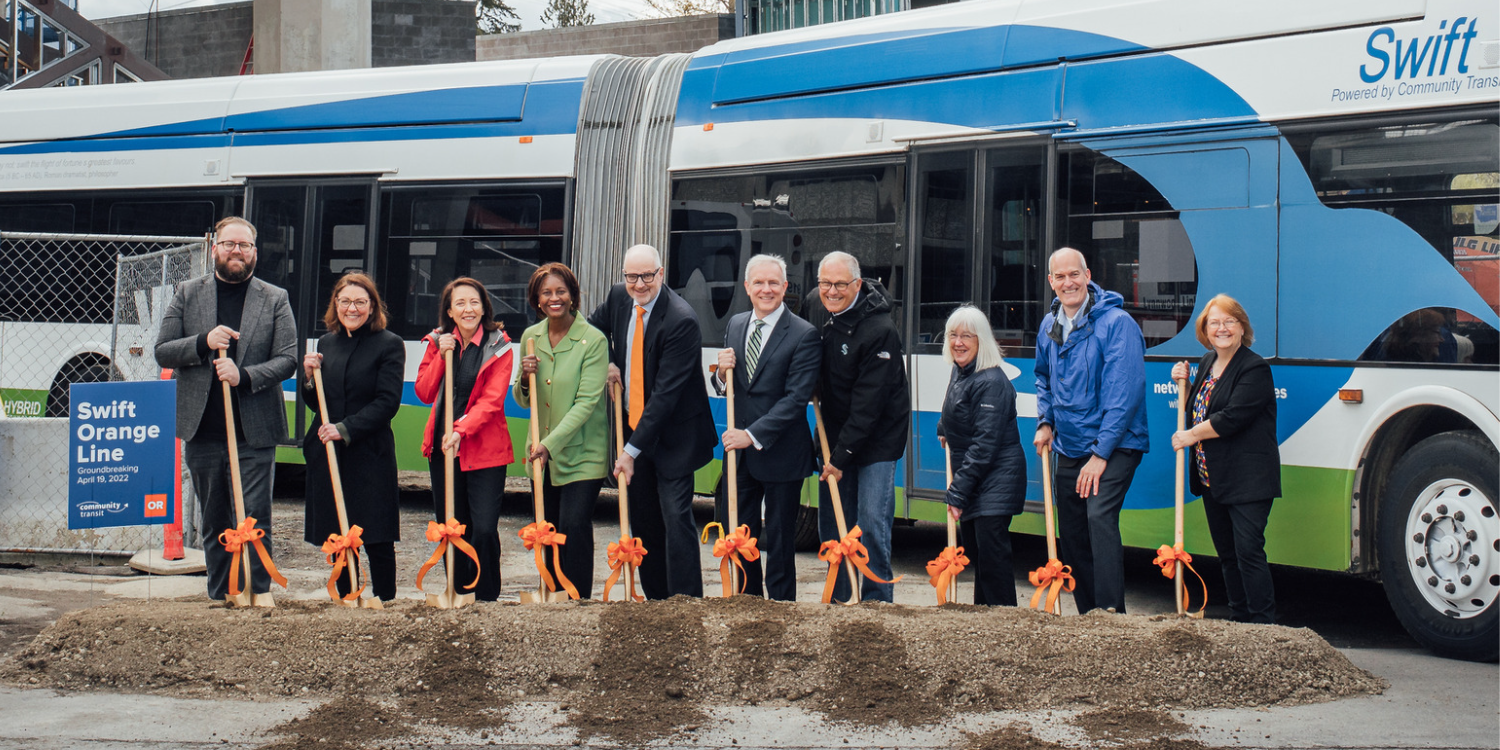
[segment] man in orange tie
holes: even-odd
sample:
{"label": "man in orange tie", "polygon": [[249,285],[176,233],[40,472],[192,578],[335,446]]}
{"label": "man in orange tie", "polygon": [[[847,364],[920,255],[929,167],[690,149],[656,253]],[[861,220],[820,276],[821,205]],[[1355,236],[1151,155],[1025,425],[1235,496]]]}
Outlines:
{"label": "man in orange tie", "polygon": [[696,526],[691,509],[694,473],[712,459],[717,439],[701,369],[702,338],[698,319],[689,304],[665,286],[665,277],[658,251],[649,245],[636,245],[624,252],[623,282],[613,286],[605,302],[591,313],[589,323],[605,333],[610,345],[610,382],[623,382],[626,401],[625,451],[616,462],[613,473],[630,487],[630,524],[648,552],[639,570],[645,596],[662,600],[677,594],[702,596],[702,579]]}

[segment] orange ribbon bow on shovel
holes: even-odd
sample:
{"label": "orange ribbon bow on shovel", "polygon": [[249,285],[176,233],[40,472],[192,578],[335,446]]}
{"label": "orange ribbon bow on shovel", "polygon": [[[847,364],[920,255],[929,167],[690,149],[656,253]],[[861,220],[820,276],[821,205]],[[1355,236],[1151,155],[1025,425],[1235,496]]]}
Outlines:
{"label": "orange ribbon bow on shovel", "polygon": [[[325,554],[327,562],[334,567],[327,584],[328,593],[335,602],[341,600],[336,591],[337,580],[347,565],[358,566],[358,549],[362,544],[362,527],[355,525],[349,527],[348,535],[331,534],[321,547],[321,551]],[[362,586],[357,590],[342,598],[342,602],[356,602],[366,587]]]}
{"label": "orange ribbon bow on shovel", "polygon": [[935,587],[939,606],[948,603],[948,592],[952,579],[959,575],[971,561],[964,553],[964,548],[951,546],[944,548],[937,558],[927,563],[926,569],[930,577],[929,583]]}
{"label": "orange ribbon bow on shovel", "polygon": [[[842,540],[831,540],[824,542],[819,549],[818,558],[831,564],[821,601],[830,604],[839,570],[838,565],[846,559],[852,562],[862,576],[879,583],[897,583],[905,576],[898,576],[889,581],[880,578],[868,568],[869,556],[868,550],[859,540],[863,531],[856,525]],[[858,581],[852,581],[850,585],[858,585]]]}
{"label": "orange ribbon bow on shovel", "polygon": [[[602,602],[609,602],[610,591],[627,565],[632,569],[639,567],[647,553],[640,538],[623,538],[619,541],[609,543],[607,547],[607,561],[612,572],[605,581]],[[643,602],[646,598],[637,592],[633,598],[639,602]],[[633,585],[628,585],[627,589],[633,589]]]}
{"label": "orange ribbon bow on shovel", "polygon": [[272,561],[261,540],[265,537],[265,530],[255,528],[256,518],[247,516],[238,527],[225,530],[219,536],[219,540],[232,559],[228,590],[231,597],[240,595],[239,580],[240,553],[247,542],[253,544],[259,558],[270,577],[285,589],[288,580],[281,574]]}
{"label": "orange ribbon bow on shovel", "polygon": [[[1034,570],[1028,576],[1029,583],[1037,587],[1030,601],[1030,608],[1054,614],[1060,591],[1073,592],[1076,586],[1076,580],[1071,573],[1071,566],[1065,565],[1057,558],[1051,558],[1045,565]],[[1046,591],[1045,608],[1040,607],[1044,591]]]}
{"label": "orange ribbon bow on shovel", "polygon": [[476,568],[475,580],[464,586],[465,589],[474,589],[480,577],[479,562],[475,549],[462,538],[467,526],[459,523],[455,518],[450,518],[446,524],[440,524],[435,521],[430,521],[425,534],[427,540],[438,544],[435,552],[420,568],[416,583],[418,589],[422,590],[422,581],[428,571],[442,560],[447,547],[450,543],[459,551],[464,553],[474,561]]}
{"label": "orange ribbon bow on shovel", "polygon": [[[719,522],[710,522],[704,529],[699,541],[706,542],[710,531],[717,528],[719,536],[713,547],[713,556],[721,558],[720,568],[723,596],[727,598],[744,591],[746,584],[742,560],[753,562],[758,560],[761,553],[757,546],[757,539],[750,537],[749,525],[741,525],[726,536],[723,527]],[[730,573],[730,562],[739,570],[739,586],[736,592]]]}
{"label": "orange ribbon bow on shovel", "polygon": [[[543,521],[530,524],[520,530],[517,535],[523,540],[526,549],[534,551],[536,565],[545,586],[551,592],[557,591],[559,583],[573,601],[581,598],[575,586],[562,572],[560,564],[560,547],[566,543],[566,535],[557,532],[555,526],[548,522]],[[546,569],[543,547],[551,547],[553,552],[553,565],[556,576],[556,581]]]}
{"label": "orange ribbon bow on shovel", "polygon": [[[1185,568],[1199,578],[1203,591],[1203,600],[1198,611],[1188,613],[1188,617],[1203,618],[1206,605],[1206,583],[1191,565],[1192,556],[1179,546],[1163,545],[1158,548],[1158,554],[1152,563],[1161,567],[1163,576],[1170,579],[1175,578],[1176,572],[1176,563],[1180,561]],[[1182,585],[1183,605],[1185,609],[1190,607],[1190,598],[1185,581]]]}

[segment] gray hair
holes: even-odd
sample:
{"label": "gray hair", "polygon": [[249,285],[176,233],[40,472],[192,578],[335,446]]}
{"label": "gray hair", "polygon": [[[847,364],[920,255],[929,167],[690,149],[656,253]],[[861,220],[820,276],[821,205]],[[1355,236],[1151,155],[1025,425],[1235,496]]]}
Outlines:
{"label": "gray hair", "polygon": [[1086,259],[1082,252],[1076,249],[1069,247],[1060,247],[1048,256],[1047,270],[1049,275],[1052,273],[1052,267],[1055,260],[1060,256],[1067,254],[1071,254],[1076,255],[1079,265],[1080,271],[1089,271]]}
{"label": "gray hair", "polygon": [[843,263],[854,279],[861,279],[861,269],[858,260],[851,254],[841,251],[834,251],[827,254],[820,262],[818,266],[818,272],[821,277],[823,269],[831,262],[839,262]]}
{"label": "gray hair", "polygon": [[787,279],[787,266],[785,260],[780,256],[772,254],[757,254],[749,259],[746,264],[745,271],[745,275],[747,279],[753,269],[760,265],[773,264],[780,270],[781,281],[785,282]]}
{"label": "gray hair", "polygon": [[624,254],[622,260],[627,259],[634,255],[647,254],[651,261],[654,268],[662,267],[661,256],[658,250],[652,246],[647,244],[637,244],[627,249]]}
{"label": "gray hair", "polygon": [[994,337],[991,325],[984,313],[971,305],[961,305],[948,318],[945,325],[943,340],[943,356],[948,363],[954,364],[950,337],[956,331],[966,331],[974,334],[978,340],[978,349],[975,360],[975,371],[979,371],[1000,366],[1004,361]]}

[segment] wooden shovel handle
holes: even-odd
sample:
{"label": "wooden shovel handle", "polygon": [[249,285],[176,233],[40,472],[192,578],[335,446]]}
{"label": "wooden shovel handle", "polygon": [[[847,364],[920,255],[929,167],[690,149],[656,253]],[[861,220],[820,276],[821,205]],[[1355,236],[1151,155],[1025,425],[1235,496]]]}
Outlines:
{"label": "wooden shovel handle", "polygon": [[[1178,449],[1176,453],[1174,517],[1174,546],[1180,550],[1184,544],[1184,521],[1186,449]],[[1186,424],[1188,389],[1188,380],[1179,378],[1176,382],[1178,393],[1177,431],[1184,431]],[[1174,583],[1177,613],[1181,615],[1186,613],[1183,565],[1180,560],[1175,563]]]}
{"label": "wooden shovel handle", "polygon": [[[444,351],[444,443],[449,434],[453,433],[454,417],[454,395],[453,350]],[[455,510],[455,498],[454,457],[453,453],[444,448],[444,482],[445,520],[454,518]],[[446,547],[445,558],[446,587],[444,596],[446,601],[452,602],[455,597],[455,548],[450,544]]]}
{"label": "wooden shovel handle", "polygon": [[[727,511],[726,528],[731,531],[738,528],[739,522],[737,486],[737,451],[725,447]],[[727,422],[726,429],[733,430],[735,426],[734,368],[720,368],[726,387],[726,404]],[[740,590],[740,573],[737,566],[731,564],[729,571],[731,582],[731,591],[736,592]]]}
{"label": "wooden shovel handle", "polygon": [[[326,451],[332,490],[341,534],[347,536],[350,528],[335,446],[330,441],[324,443]],[[325,425],[332,424],[327,406],[324,385],[320,367],[313,370],[313,379],[321,423]],[[358,575],[358,564],[352,563],[347,566],[351,592],[359,590]]]}
{"label": "wooden shovel handle", "polygon": [[1040,456],[1040,461],[1042,469],[1042,476],[1045,528],[1048,556],[1048,560],[1057,559],[1057,547],[1054,508],[1054,492],[1052,472],[1052,458],[1050,446],[1043,446]]}
{"label": "wooden shovel handle", "polygon": [[[837,480],[830,478],[827,483],[831,501],[833,505],[837,529],[841,540],[847,536],[849,531],[844,514]],[[816,427],[825,467],[831,464],[831,453],[821,412],[820,401],[815,398],[813,402]],[[851,560],[845,559],[846,567],[851,584],[851,602],[858,602],[860,597],[859,586],[860,580],[857,570]]]}
{"label": "wooden shovel handle", "polygon": [[[531,468],[533,492],[534,519],[537,524],[544,523],[543,486],[545,479],[545,459],[538,458],[531,462]],[[537,376],[535,370],[528,375],[529,407],[530,411],[529,428],[529,450],[533,450],[540,445],[540,431],[537,401]],[[535,356],[535,340],[529,337],[526,341],[526,356]]]}

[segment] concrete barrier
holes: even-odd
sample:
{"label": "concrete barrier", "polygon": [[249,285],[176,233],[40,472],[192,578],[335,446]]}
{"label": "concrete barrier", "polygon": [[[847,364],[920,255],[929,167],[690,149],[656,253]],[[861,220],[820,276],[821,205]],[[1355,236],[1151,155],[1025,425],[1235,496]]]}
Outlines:
{"label": "concrete barrier", "polygon": [[68,530],[68,473],[69,421],[64,418],[0,419],[0,552],[15,554],[34,553],[128,555],[148,546],[160,534],[150,527],[138,527]]}

